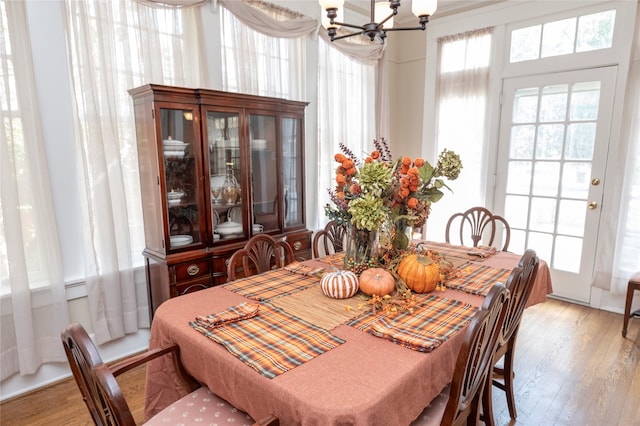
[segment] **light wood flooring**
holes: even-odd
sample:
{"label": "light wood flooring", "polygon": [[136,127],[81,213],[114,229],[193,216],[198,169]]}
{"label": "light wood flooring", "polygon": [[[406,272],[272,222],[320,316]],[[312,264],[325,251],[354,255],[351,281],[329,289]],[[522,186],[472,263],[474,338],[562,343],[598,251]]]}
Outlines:
{"label": "light wood flooring", "polygon": [[[561,301],[550,299],[545,303],[526,309],[522,322],[516,351],[516,377],[518,418],[514,425],[603,425],[640,426],[640,319],[631,319],[627,339],[621,337],[622,315],[594,309]],[[0,404],[0,422],[1,426],[44,425],[91,425],[91,420],[72,379]],[[143,366],[120,377],[120,382],[136,419],[142,420],[144,377],[145,370]],[[498,425],[510,425],[508,412],[503,394],[495,388],[494,393],[495,418]]]}

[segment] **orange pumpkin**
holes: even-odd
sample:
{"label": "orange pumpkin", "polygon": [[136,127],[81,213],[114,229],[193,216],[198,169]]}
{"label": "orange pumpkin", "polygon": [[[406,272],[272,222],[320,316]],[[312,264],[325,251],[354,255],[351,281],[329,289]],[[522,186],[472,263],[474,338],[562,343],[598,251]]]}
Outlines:
{"label": "orange pumpkin", "polygon": [[425,293],[434,290],[439,280],[440,273],[438,264],[432,261],[431,258],[425,255],[412,254],[405,257],[400,263],[397,270],[398,276],[403,280],[411,290],[417,293]]}
{"label": "orange pumpkin", "polygon": [[395,289],[395,281],[391,273],[381,268],[369,268],[362,272],[359,279],[360,289],[362,292],[370,296],[374,295],[384,296],[389,294]]}

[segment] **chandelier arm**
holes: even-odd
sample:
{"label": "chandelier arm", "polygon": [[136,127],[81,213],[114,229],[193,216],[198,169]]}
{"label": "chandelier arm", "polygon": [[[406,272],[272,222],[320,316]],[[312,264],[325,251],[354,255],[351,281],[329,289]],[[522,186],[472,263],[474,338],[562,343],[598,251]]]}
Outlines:
{"label": "chandelier arm", "polygon": [[349,33],[349,34],[338,36],[332,37],[332,41],[343,39],[351,37],[358,35],[364,34],[364,31],[360,31],[360,32]]}
{"label": "chandelier arm", "polygon": [[423,26],[411,27],[397,28],[385,29],[384,31],[388,32],[395,31],[400,31],[419,30],[426,30],[426,25],[421,25]]}
{"label": "chandelier arm", "polygon": [[344,23],[336,21],[331,21],[332,26],[333,24],[346,27],[357,29],[364,31],[365,28],[362,26],[353,25],[353,24]]}
{"label": "chandelier arm", "polygon": [[[392,13],[379,23],[375,23],[379,26],[377,27],[382,27],[382,25],[390,19],[394,17],[397,13],[397,9],[394,9]],[[374,22],[373,19],[372,22]]]}

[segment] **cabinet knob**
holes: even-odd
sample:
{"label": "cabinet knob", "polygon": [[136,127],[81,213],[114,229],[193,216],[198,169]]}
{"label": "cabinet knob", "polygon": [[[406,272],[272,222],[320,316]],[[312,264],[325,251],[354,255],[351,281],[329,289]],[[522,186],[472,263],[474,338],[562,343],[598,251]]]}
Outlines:
{"label": "cabinet knob", "polygon": [[200,268],[195,264],[191,264],[193,265],[189,265],[187,269],[187,274],[191,276],[195,276],[196,275],[200,272]]}
{"label": "cabinet knob", "polygon": [[227,267],[229,266],[230,258],[225,259],[225,263],[224,261],[226,267]]}
{"label": "cabinet knob", "polygon": [[301,249],[302,247],[302,243],[298,241],[293,244],[293,249],[296,250],[296,251]]}

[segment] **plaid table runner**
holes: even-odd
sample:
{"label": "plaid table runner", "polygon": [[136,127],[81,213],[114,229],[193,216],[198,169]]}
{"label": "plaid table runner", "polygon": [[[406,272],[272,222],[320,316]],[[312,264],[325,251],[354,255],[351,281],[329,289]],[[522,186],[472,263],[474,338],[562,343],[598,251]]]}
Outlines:
{"label": "plaid table runner", "polygon": [[266,273],[252,276],[234,281],[223,286],[227,289],[248,298],[260,301],[266,301],[278,297],[291,294],[319,283],[320,277],[313,275],[306,275],[289,271],[283,268],[278,270],[272,270]]}
{"label": "plaid table runner", "polygon": [[476,295],[486,296],[491,288],[496,282],[500,282],[506,285],[506,282],[512,270],[493,267],[474,262],[470,262],[460,269],[460,276],[452,279],[446,282],[446,287]]}
{"label": "plaid table runner", "polygon": [[426,297],[422,303],[413,312],[403,311],[391,316],[374,315],[369,313],[351,321],[347,324],[374,335],[415,351],[424,352],[430,352],[455,333],[464,327],[476,312],[477,308],[469,304],[455,300],[432,295]]}
{"label": "plaid table runner", "polygon": [[281,309],[263,303],[259,307],[259,314],[251,318],[228,323],[215,327],[204,327],[194,320],[189,325],[210,339],[222,345],[231,353],[243,362],[267,378],[271,379],[344,343],[345,341],[320,328],[298,318],[289,315]]}

